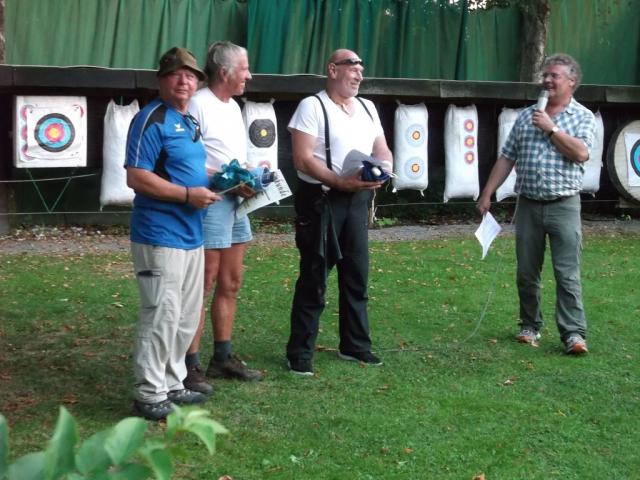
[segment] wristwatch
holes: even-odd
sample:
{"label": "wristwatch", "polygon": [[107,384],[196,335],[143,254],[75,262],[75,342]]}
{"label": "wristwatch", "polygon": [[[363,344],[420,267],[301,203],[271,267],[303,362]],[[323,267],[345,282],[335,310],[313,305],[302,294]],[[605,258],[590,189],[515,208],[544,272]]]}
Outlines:
{"label": "wristwatch", "polygon": [[548,136],[550,138],[556,133],[560,130],[558,126],[555,126],[549,131]]}

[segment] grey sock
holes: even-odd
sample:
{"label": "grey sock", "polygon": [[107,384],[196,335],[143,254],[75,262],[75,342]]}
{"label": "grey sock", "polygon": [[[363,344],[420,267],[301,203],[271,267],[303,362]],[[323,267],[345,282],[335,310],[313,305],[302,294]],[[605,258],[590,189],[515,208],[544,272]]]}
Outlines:
{"label": "grey sock", "polygon": [[226,361],[230,357],[231,353],[231,340],[227,341],[214,341],[214,360],[221,362]]}
{"label": "grey sock", "polygon": [[190,368],[196,366],[200,364],[199,352],[197,352],[190,354],[186,354],[185,359],[185,364],[187,368]]}

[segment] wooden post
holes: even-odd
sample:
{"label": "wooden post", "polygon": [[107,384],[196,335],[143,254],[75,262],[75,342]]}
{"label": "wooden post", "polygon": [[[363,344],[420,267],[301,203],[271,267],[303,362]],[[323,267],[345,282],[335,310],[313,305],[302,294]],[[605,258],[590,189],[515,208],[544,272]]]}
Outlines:
{"label": "wooden post", "polygon": [[[8,178],[9,165],[4,165],[0,164],[0,210],[0,214],[4,214],[8,213],[8,191],[7,184],[1,182],[3,180]],[[4,23],[5,0],[0,0],[0,64],[5,64],[5,30]],[[9,223],[7,215],[0,215],[0,235],[5,234],[9,232]]]}

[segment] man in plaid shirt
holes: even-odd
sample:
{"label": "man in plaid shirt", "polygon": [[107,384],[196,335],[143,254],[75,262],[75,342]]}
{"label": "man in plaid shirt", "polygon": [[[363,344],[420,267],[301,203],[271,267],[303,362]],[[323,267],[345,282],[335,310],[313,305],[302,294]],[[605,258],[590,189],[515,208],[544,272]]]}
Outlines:
{"label": "man in plaid shirt", "polygon": [[580,274],[580,262],[582,245],[580,192],[584,173],[583,165],[589,158],[593,143],[595,120],[593,113],[575,100],[572,95],[581,81],[581,68],[573,58],[565,54],[554,54],[546,59],[543,65],[542,86],[548,93],[548,103],[543,112],[534,105],[526,108],[518,117],[477,203],[478,210],[483,214],[491,208],[491,196],[506,179],[514,165],[516,169],[515,191],[519,194],[515,216],[516,234],[517,280],[520,303],[520,331],[516,338],[520,342],[537,346],[543,321],[540,305],[541,270],[543,265],[546,239],[548,234],[557,286],[556,323],[567,354],[580,354],[588,352],[586,341],[586,321],[583,307]]}

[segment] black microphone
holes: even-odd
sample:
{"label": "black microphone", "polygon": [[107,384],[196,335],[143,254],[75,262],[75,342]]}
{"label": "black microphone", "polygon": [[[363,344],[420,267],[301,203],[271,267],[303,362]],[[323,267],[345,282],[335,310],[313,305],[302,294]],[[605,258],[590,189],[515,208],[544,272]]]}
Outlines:
{"label": "black microphone", "polygon": [[539,95],[537,102],[536,109],[543,112],[545,111],[547,105],[549,93],[546,89],[542,89]]}

